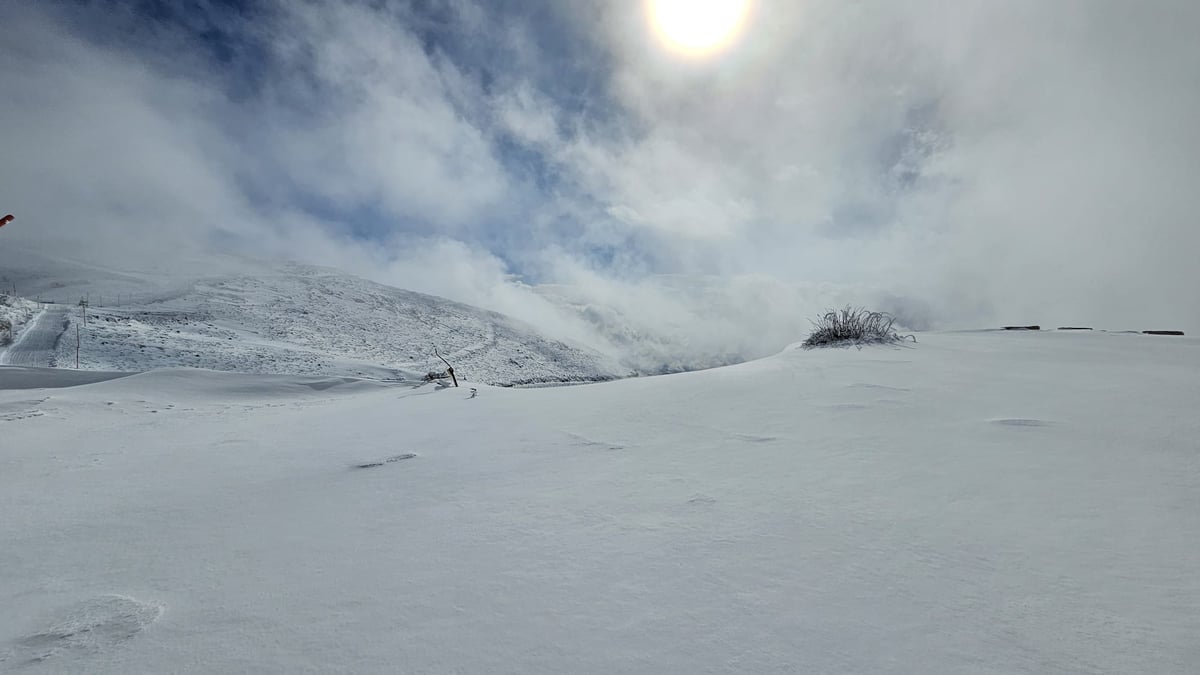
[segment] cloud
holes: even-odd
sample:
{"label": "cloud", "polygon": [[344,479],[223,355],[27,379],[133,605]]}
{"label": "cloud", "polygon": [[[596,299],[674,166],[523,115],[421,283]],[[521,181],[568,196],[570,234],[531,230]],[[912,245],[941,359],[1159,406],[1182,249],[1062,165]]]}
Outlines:
{"label": "cloud", "polygon": [[201,84],[171,82],[109,50],[88,46],[48,16],[33,14],[3,17],[14,33],[6,41],[6,64],[0,72],[0,117],[4,118],[2,194],[6,208],[18,214],[21,225],[4,233],[9,241],[26,238],[82,248],[96,246],[113,251],[150,244],[157,250],[177,244],[191,222],[207,223],[222,212],[237,212],[243,208],[220,175],[219,159],[205,149],[209,140],[220,139],[220,132],[192,112],[210,106],[213,93]]}
{"label": "cloud", "polygon": [[[275,48],[284,87],[299,79],[309,91],[307,120],[265,125],[270,146],[281,149],[279,161],[299,191],[318,196],[350,209],[363,203],[374,205],[390,216],[416,222],[433,230],[453,230],[479,222],[492,212],[505,208],[505,200],[514,188],[494,152],[486,131],[469,120],[464,110],[482,96],[478,85],[446,60],[427,55],[417,35],[404,28],[402,13],[350,4],[300,3],[292,5],[276,30]],[[287,99],[262,104],[272,113],[287,103]]]}
{"label": "cloud", "polygon": [[505,311],[559,334],[624,353],[646,369],[760,355],[803,337],[808,318],[829,303],[876,301],[923,327],[979,326],[1002,321],[1200,329],[1199,273],[1188,257],[1197,247],[1200,94],[1192,85],[1200,52],[1187,30],[1200,16],[1191,3],[924,1],[901,5],[758,0],[739,43],[709,59],[685,59],[661,47],[636,0],[591,5],[441,1],[425,3],[265,2],[234,14],[216,2],[149,16],[120,1],[98,6],[3,5],[6,63],[0,70],[0,201],[20,219],[2,233],[7,243],[75,251],[116,264],[161,263],[181,251],[228,250],[337,266],[364,276]]}
{"label": "cloud", "polygon": [[722,250],[721,271],[760,269],[784,279],[857,281],[927,298],[944,326],[996,320],[1083,321],[1111,325],[1200,320],[1196,295],[1200,274],[1183,258],[1200,240],[1188,220],[1200,205],[1186,185],[1195,182],[1200,136],[1191,121],[1200,110],[1200,92],[1190,85],[1200,52],[1183,27],[1200,18],[1191,4],[935,2],[887,6],[813,1],[804,3],[760,2],[744,42],[712,64],[682,64],[661,58],[653,38],[635,30],[626,11],[609,27],[622,54],[614,80],[623,107],[645,128],[642,134],[579,171],[600,173],[617,216],[627,223],[666,228],[683,240],[709,238]]}

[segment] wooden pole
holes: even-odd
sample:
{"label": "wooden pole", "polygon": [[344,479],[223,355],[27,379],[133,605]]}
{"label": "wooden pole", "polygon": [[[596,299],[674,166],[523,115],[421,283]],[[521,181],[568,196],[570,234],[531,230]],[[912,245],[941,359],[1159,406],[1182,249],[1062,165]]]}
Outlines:
{"label": "wooden pole", "polygon": [[80,326],[81,325],[77,324],[77,333],[76,366],[77,371],[80,367],[80,344],[81,340],[80,335]]}

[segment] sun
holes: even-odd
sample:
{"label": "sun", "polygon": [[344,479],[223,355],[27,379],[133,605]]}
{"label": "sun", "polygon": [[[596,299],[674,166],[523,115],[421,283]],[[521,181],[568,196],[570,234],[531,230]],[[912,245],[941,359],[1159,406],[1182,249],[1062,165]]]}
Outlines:
{"label": "sun", "polygon": [[655,31],[673,50],[692,56],[699,56],[718,51],[729,44],[738,34],[749,10],[750,0],[648,0],[647,6],[649,17]]}

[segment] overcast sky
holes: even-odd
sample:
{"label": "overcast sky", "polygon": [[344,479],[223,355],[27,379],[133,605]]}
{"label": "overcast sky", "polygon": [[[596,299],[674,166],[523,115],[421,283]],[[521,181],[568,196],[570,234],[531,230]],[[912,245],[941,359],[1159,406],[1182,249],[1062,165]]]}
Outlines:
{"label": "overcast sky", "polygon": [[[18,217],[0,233],[0,244],[72,251],[118,265],[168,260],[181,252],[233,251],[337,266],[374,279],[481,304],[535,321],[546,311],[523,284],[583,284],[606,303],[638,305],[651,323],[667,304],[720,296],[731,311],[725,330],[762,333],[746,316],[811,311],[798,297],[827,299],[828,284],[893,293],[884,303],[942,327],[974,327],[1002,321],[1200,330],[1200,39],[1200,3],[1184,0],[1044,0],[940,1],[755,0],[738,36],[724,48],[702,56],[679,54],[650,25],[644,1],[520,0],[92,2],[0,1],[0,210]],[[667,275],[711,275],[700,294],[663,288]],[[676,306],[681,325],[702,310]]]}

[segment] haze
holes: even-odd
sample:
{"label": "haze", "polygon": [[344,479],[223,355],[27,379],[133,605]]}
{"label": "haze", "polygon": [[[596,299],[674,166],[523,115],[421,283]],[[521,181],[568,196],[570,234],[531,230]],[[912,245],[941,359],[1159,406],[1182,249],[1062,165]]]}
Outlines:
{"label": "haze", "polygon": [[669,317],[670,331],[755,356],[796,340],[812,313],[835,301],[869,302],[919,328],[980,327],[1009,322],[1200,330],[1197,206],[1200,169],[1200,46],[1194,38],[1200,6],[1187,2],[753,2],[735,41],[703,59],[679,55],[656,35],[640,2],[446,2],[260,2],[234,9],[227,3],[0,3],[5,36],[0,74],[0,209],[19,218],[0,233],[0,248],[57,252],[116,267],[145,267],[227,253],[331,265],[368,278],[513,314],[560,336],[590,330],[544,300],[548,287],[613,306],[650,327]]}

